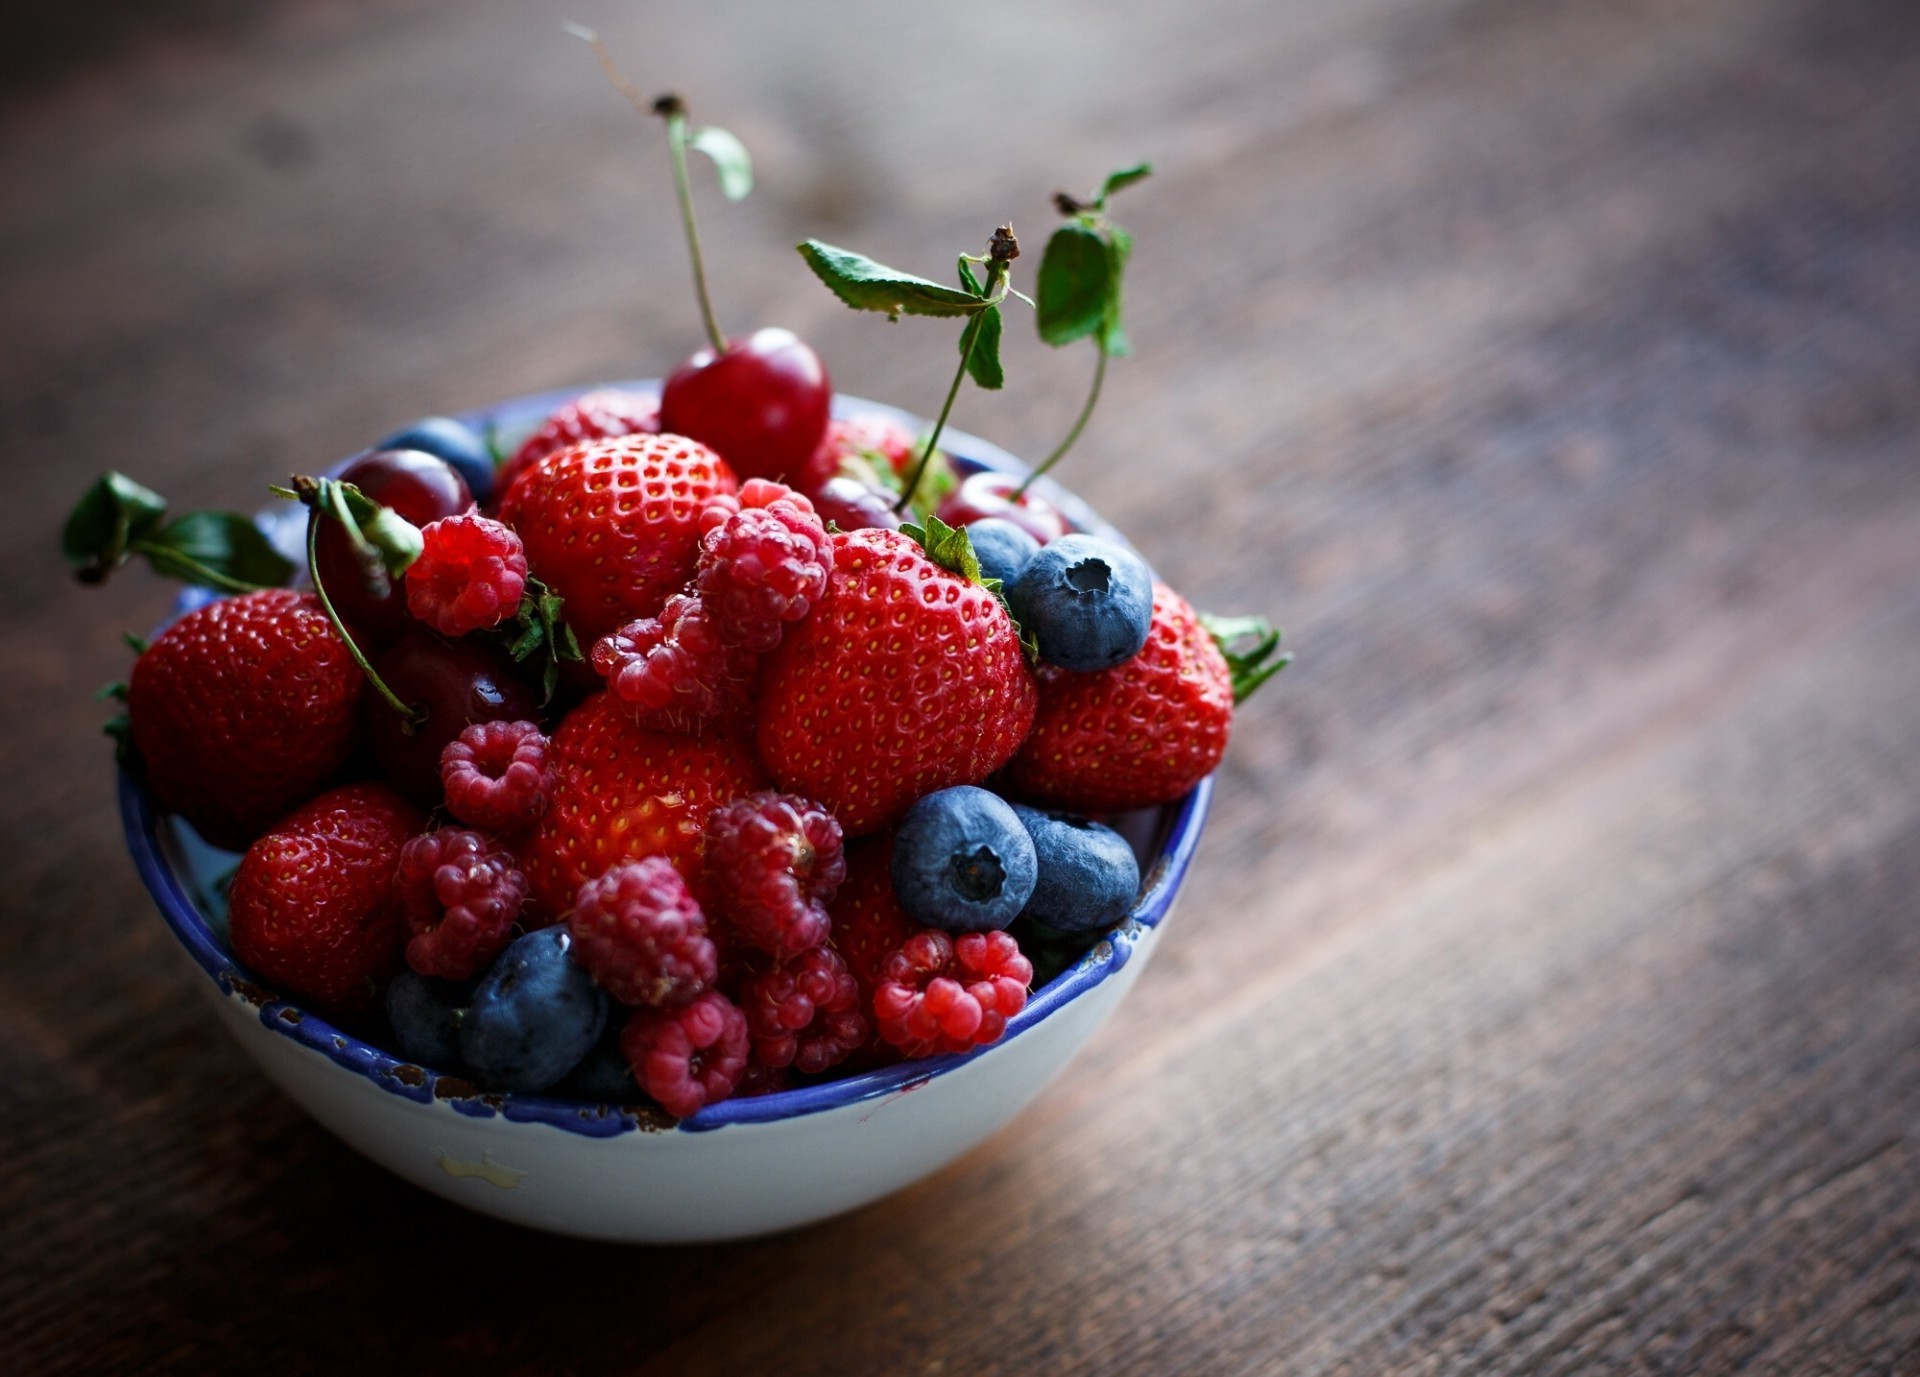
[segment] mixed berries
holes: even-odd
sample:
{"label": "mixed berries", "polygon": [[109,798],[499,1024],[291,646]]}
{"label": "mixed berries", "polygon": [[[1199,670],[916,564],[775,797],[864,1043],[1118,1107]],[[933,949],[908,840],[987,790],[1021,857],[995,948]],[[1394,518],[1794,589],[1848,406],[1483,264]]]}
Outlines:
{"label": "mixed berries", "polygon": [[[696,241],[690,244],[708,342],[654,393],[604,388],[568,400],[523,436],[482,435],[446,416],[417,421],[328,478],[299,477],[279,493],[306,507],[306,584],[246,517],[194,512],[168,523],[164,499],[120,475],[104,476],[73,513],[64,543],[83,580],[95,583],[135,554],[226,595],[185,614],[142,651],[124,688],[123,758],[157,801],[216,846],[242,852],[228,900],[233,957],[267,983],[405,1056],[501,1091],[653,1102],[670,1115],[910,1058],[967,1052],[997,1042],[1025,1006],[1037,973],[1081,954],[1135,905],[1141,872],[1112,815],[1179,800],[1220,763],[1236,702],[1285,663],[1264,622],[1203,620],[1128,547],[1076,528],[1060,507],[1015,475],[959,472],[937,442],[961,383],[1000,387],[1000,316],[1019,242],[1002,226],[951,288],[809,240],[802,256],[849,306],[964,319],[959,370],[930,434],[879,412],[831,419],[832,388],[818,355],[784,329],[727,338],[714,322]],[[1069,222],[1047,247],[1036,308],[1048,344],[1090,337],[1099,351],[1092,392],[1052,464],[1083,430],[1109,358],[1125,352],[1118,279],[1130,240],[1105,217],[1106,196],[1146,173],[1116,172],[1089,202],[1059,198]],[[660,100],[688,228],[687,150],[714,156],[729,196],[745,189],[744,150]]]}

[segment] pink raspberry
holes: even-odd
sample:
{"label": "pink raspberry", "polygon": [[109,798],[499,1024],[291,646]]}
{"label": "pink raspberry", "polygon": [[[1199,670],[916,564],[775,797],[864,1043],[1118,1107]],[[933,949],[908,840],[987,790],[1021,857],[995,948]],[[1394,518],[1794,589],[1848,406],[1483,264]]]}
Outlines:
{"label": "pink raspberry", "polygon": [[498,504],[519,476],[548,454],[584,441],[660,431],[658,396],[603,388],[575,398],[559,407],[495,474],[494,505]]}
{"label": "pink raspberry", "polygon": [[740,1081],[735,1087],[734,1098],[746,1098],[782,1092],[792,1088],[791,1074],[785,1069],[768,1067],[756,1060],[750,1060]]}
{"label": "pink raspberry", "polygon": [[[824,594],[833,565],[832,544],[808,499],[779,483],[752,478],[739,490],[739,510],[717,525],[705,528],[695,585],[722,639],[762,655],[778,646],[786,625],[803,619]],[[718,509],[710,508],[702,517],[703,526]]]}
{"label": "pink raspberry", "polygon": [[865,1041],[868,1023],[860,1011],[860,987],[840,955],[828,947],[815,948],[743,980],[738,998],[748,1023],[756,1062],[771,1068],[791,1067],[807,1075],[821,1072],[840,1062]]}
{"label": "pink raspberry", "polygon": [[781,960],[824,944],[832,922],[825,907],[846,874],[840,825],[830,813],[817,804],[796,796],[764,791],[714,810],[704,827],[705,876],[716,906],[742,941]]}
{"label": "pink raspberry", "polygon": [[609,693],[633,710],[642,725],[673,732],[688,732],[707,724],[743,720],[749,715],[754,663],[750,656],[722,641],[717,626],[698,597],[682,593],[669,600],[658,617],[633,621],[595,642],[589,657],[594,670],[607,680]]}
{"label": "pink raspberry", "polygon": [[641,1087],[672,1115],[684,1118],[706,1105],[727,1099],[740,1084],[748,1068],[749,1038],[745,1016],[718,991],[708,991],[683,1008],[668,1010],[637,1009],[621,1034],[621,1046]]}
{"label": "pink raspberry", "polygon": [[573,956],[615,1000],[632,1005],[665,1007],[689,1004],[717,979],[717,950],[708,935],[705,917],[673,864],[659,855],[620,863],[580,887],[569,922]]}
{"label": "pink raspberry", "polygon": [[529,568],[520,536],[501,523],[470,512],[436,520],[422,528],[423,550],[406,571],[406,605],[413,616],[451,639],[493,626],[513,615],[519,604]]}
{"label": "pink raspberry", "polygon": [[442,750],[440,770],[448,809],[463,823],[509,833],[530,826],[544,814],[556,785],[550,761],[551,745],[536,723],[525,721],[504,722],[492,721],[472,724]]}
{"label": "pink raspberry", "polygon": [[407,842],[400,855],[393,889],[412,933],[406,949],[406,961],[418,974],[463,981],[483,970],[506,946],[528,892],[527,880],[511,854],[477,831],[443,828]]}
{"label": "pink raspberry", "polygon": [[1033,971],[1014,939],[1005,932],[967,933],[954,938],[939,929],[923,929],[881,963],[881,978],[872,1002],[880,1036],[912,1058],[947,1052],[961,1052],[996,1041],[1004,1033],[1007,1021],[1024,1007]]}

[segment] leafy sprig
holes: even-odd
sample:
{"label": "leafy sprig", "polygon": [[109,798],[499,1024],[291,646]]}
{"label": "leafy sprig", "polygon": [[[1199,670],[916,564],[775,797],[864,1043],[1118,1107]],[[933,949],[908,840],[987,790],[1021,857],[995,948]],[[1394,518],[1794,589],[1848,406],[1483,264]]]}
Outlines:
{"label": "leafy sprig", "polygon": [[1019,243],[1009,224],[994,230],[986,255],[959,255],[957,289],[883,265],[861,254],[809,239],[796,247],[807,265],[840,300],[854,309],[879,312],[896,321],[902,314],[967,319],[959,342],[960,362],[935,424],[893,510],[904,513],[934,452],[962,383],[970,375],[982,389],[997,390],[1004,385],[1004,370],[1000,358],[1002,323],[999,307],[1011,290],[1007,280],[1012,260],[1019,256]]}
{"label": "leafy sprig", "polygon": [[166,521],[167,499],[118,472],[107,472],[85,491],[68,518],[62,537],[62,550],[83,583],[100,583],[133,557],[145,558],[156,573],[223,592],[240,593],[287,584],[295,567],[280,554],[250,517],[235,513],[192,511]]}

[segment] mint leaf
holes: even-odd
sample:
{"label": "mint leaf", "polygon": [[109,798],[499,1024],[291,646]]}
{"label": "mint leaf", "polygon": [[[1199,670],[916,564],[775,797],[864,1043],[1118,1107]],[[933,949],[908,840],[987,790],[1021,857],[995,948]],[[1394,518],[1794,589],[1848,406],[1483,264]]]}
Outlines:
{"label": "mint leaf", "polygon": [[688,142],[689,147],[706,155],[715,165],[721,192],[729,201],[740,201],[751,191],[753,182],[751,159],[745,147],[736,136],[718,126],[706,126],[693,133]]}
{"label": "mint leaf", "polygon": [[1116,192],[1140,181],[1151,175],[1152,169],[1149,163],[1142,162],[1133,166],[1115,171],[1105,178],[1095,202],[1103,205],[1107,198]]}
{"label": "mint leaf", "polygon": [[82,577],[97,580],[126,559],[130,542],[152,530],[166,510],[166,499],[121,474],[110,470],[87,489],[71,513],[62,533],[62,549],[67,559],[79,569]]}
{"label": "mint leaf", "polygon": [[234,513],[202,511],[186,513],[149,537],[135,541],[130,548],[145,555],[157,573],[229,592],[286,585],[293,572],[293,565],[280,554],[250,518]]}
{"label": "mint leaf", "polygon": [[1132,249],[1132,235],[1118,226],[1109,224],[1108,231],[1109,286],[1106,311],[1101,322],[1099,344],[1107,355],[1114,357],[1130,354],[1130,344],[1122,322],[1124,302],[1123,274]]}
{"label": "mint leaf", "polygon": [[998,390],[1003,387],[1005,379],[1000,357],[1000,344],[1002,332],[1002,319],[999,307],[990,307],[969,321],[960,340],[960,351],[966,359],[968,372],[979,387],[988,390]]}
{"label": "mint leaf", "polygon": [[1044,343],[1058,347],[1099,331],[1107,315],[1112,275],[1108,245],[1096,231],[1077,221],[1071,221],[1058,228],[1049,240],[1037,277],[1037,329]]}
{"label": "mint leaf", "polygon": [[843,302],[854,309],[876,311],[897,319],[901,314],[950,317],[971,315],[985,309],[985,302],[976,295],[887,267],[860,254],[809,239],[796,247],[810,268]]}

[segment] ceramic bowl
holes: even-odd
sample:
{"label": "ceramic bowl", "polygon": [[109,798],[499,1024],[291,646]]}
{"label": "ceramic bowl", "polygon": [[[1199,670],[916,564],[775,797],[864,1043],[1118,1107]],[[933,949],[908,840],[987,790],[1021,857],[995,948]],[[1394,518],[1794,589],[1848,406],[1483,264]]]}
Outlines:
{"label": "ceramic bowl", "polygon": [[[645,1109],[485,1091],[465,1079],[419,1066],[337,1028],[256,981],[229,954],[218,887],[235,857],[206,847],[188,828],[160,812],[138,782],[123,773],[118,791],[131,856],[172,932],[197,967],[222,1022],[273,1081],[319,1122],[362,1154],[426,1190],[472,1209],[526,1226],[592,1239],[654,1243],[724,1240],[790,1229],[869,1203],[940,1168],[1003,1126],[1042,1091],[1114,1009],[1150,957],[1194,856],[1208,809],[1210,780],[1175,805],[1130,816],[1123,827],[1142,859],[1143,889],[1131,913],[1078,962],[1035,992],[999,1042],[968,1054],[929,1058],[775,1094],[721,1102],[675,1123]],[[460,418],[508,436],[530,429],[575,390],[513,400]],[[971,436],[950,432],[942,444],[964,469],[1020,470],[1011,456]],[[1114,532],[1057,487],[1049,492],[1081,529]],[[857,399],[836,399],[849,412],[892,411]]]}

